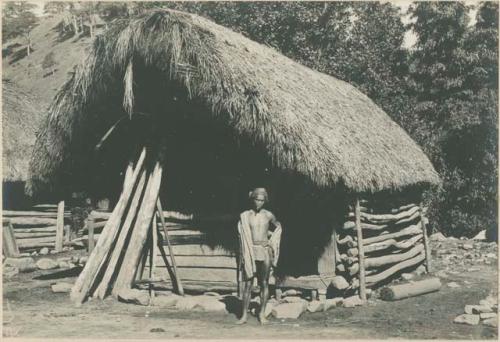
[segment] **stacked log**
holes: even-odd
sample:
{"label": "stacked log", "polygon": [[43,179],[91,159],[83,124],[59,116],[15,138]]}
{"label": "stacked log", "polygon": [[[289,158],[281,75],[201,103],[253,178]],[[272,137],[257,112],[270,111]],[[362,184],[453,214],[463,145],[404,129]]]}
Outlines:
{"label": "stacked log", "polygon": [[[47,205],[38,205],[34,207],[29,211],[3,210],[2,214],[4,221],[9,221],[12,225],[15,239],[20,250],[24,251],[37,248],[48,247],[54,247],[56,241],[57,221],[57,205]],[[64,211],[64,219],[65,223],[69,223],[70,213]]]}
{"label": "stacked log", "polygon": [[416,268],[426,260],[426,266],[429,266],[429,253],[425,228],[425,219],[421,205],[410,203],[404,203],[396,208],[382,207],[377,202],[377,207],[372,206],[369,201],[360,201],[357,213],[355,205],[351,206],[342,228],[337,231],[337,245],[339,249],[340,257],[337,263],[337,270],[340,274],[344,274],[350,284],[350,288],[359,290],[361,298],[365,287],[374,287],[387,280],[395,277],[403,271],[410,271]]}

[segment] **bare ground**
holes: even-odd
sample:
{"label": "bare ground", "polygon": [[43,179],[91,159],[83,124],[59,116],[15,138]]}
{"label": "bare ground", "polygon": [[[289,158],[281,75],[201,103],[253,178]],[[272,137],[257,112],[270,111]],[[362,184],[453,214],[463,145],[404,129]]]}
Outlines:
{"label": "bare ground", "polygon": [[[235,326],[237,318],[234,313],[209,313],[193,311],[185,311],[120,303],[110,297],[104,301],[93,300],[77,308],[70,302],[68,293],[51,293],[50,284],[59,281],[74,282],[76,274],[67,271],[55,270],[20,274],[10,279],[3,279],[3,337],[74,338],[237,338],[267,339],[278,338],[380,339],[389,338],[425,339],[498,339],[497,329],[481,325],[473,326],[454,324],[453,319],[463,312],[465,304],[477,304],[489,294],[497,295],[497,258],[489,264],[482,262],[484,254],[491,252],[498,253],[495,244],[474,244],[474,250],[464,251],[459,246],[463,241],[451,241],[433,245],[434,251],[434,273],[441,278],[444,287],[438,292],[395,302],[386,302],[372,298],[367,306],[354,308],[335,308],[326,312],[306,313],[297,320],[282,320],[272,319],[269,325],[261,327],[253,316],[245,326]],[[460,287],[451,289],[448,284],[455,281]]]}

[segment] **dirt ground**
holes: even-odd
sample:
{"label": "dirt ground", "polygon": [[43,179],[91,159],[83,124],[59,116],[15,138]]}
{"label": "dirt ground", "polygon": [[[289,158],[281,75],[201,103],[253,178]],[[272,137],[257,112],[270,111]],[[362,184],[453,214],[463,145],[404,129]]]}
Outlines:
{"label": "dirt ground", "polygon": [[[491,262],[484,262],[486,253],[498,254],[496,244],[474,243],[474,249],[467,251],[461,248],[463,241],[453,240],[433,244],[433,260],[434,274],[440,277],[444,287],[438,292],[394,302],[387,302],[372,298],[366,306],[353,308],[334,308],[325,312],[305,313],[297,320],[279,320],[272,318],[270,325],[260,326],[255,317],[251,317],[248,324],[241,326],[234,325],[238,317],[233,313],[212,313],[196,312],[120,303],[111,297],[103,301],[93,300],[77,308],[70,302],[68,293],[52,293],[50,284],[61,281],[74,282],[78,269],[66,271],[57,270],[23,273],[3,281],[3,337],[45,338],[203,338],[272,338],[378,339],[392,338],[419,339],[498,339],[497,329],[481,325],[472,326],[453,323],[453,319],[463,313],[465,304],[477,304],[491,293],[497,296],[498,267],[496,257]],[[460,287],[448,287],[449,282],[456,282]]]}

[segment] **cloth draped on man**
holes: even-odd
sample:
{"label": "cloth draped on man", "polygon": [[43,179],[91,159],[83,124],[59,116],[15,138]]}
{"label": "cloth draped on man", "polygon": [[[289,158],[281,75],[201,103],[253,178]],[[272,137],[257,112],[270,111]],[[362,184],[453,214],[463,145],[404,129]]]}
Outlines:
{"label": "cloth draped on man", "polygon": [[[240,244],[240,267],[244,273],[245,277],[249,278],[253,277],[256,271],[256,266],[255,264],[256,258],[251,230],[249,220],[250,211],[245,211],[240,216],[240,220],[238,223],[238,229]],[[273,257],[271,261],[273,268],[277,266],[279,256],[281,235],[282,231],[281,227],[276,227],[269,240],[269,246],[273,252]]]}

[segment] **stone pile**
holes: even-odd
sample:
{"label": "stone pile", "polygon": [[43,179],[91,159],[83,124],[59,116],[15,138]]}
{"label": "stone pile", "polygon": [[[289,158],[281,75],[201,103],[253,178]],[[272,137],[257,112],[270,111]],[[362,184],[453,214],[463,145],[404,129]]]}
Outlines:
{"label": "stone pile", "polygon": [[465,313],[458,316],[454,319],[454,323],[462,324],[475,325],[482,324],[488,326],[496,328],[498,327],[498,303],[494,296],[490,295],[485,299],[480,301],[478,305],[467,305],[463,308]]}

